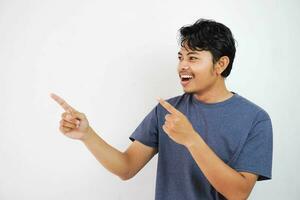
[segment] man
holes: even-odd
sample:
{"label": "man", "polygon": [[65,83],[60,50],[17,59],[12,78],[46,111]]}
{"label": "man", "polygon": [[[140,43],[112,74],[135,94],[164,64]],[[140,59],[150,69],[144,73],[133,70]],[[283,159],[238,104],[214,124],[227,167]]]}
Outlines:
{"label": "man", "polygon": [[158,159],[155,200],[238,199],[247,199],[257,180],[266,180],[271,179],[272,160],[272,125],[271,120],[267,112],[257,105],[236,93],[228,91],[225,84],[225,78],[230,74],[235,56],[235,41],[229,28],[222,24],[211,20],[200,19],[190,26],[185,26],[180,29],[180,44],[178,72],[184,90],[184,94],[165,100],[158,98],[159,102],[143,120],[135,130],[130,137],[133,142],[125,152],[121,152],[111,146],[101,139],[89,125],[85,115],[77,111],[56,95],[51,95],[67,111],[62,114],[60,129],[66,136],[83,141],[87,147],[104,167],[124,180],[130,179],[141,170],[146,163],[158,152]]}

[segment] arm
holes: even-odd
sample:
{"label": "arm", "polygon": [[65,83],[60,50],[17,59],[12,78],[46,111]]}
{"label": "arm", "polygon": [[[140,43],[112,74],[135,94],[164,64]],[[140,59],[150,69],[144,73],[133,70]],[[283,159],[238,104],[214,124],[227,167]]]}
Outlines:
{"label": "arm", "polygon": [[149,147],[135,140],[124,153],[116,149],[108,144],[100,137],[97,134],[89,125],[87,118],[84,113],[79,112],[74,108],[69,105],[65,100],[55,94],[51,94],[51,97],[59,104],[60,104],[65,111],[62,115],[62,120],[60,121],[60,125],[59,129],[64,135],[73,139],[77,139],[82,141],[90,151],[103,166],[108,170],[121,178],[121,179],[126,180],[132,177],[157,153],[157,149]]}
{"label": "arm", "polygon": [[127,180],[131,178],[140,171],[153,156],[157,153],[157,149],[144,145],[138,141],[134,141],[128,148],[125,152],[121,152],[108,144],[91,129],[88,134],[90,136],[82,140],[85,145],[89,150],[104,167],[108,170],[114,174],[118,176],[123,180]]}
{"label": "arm", "polygon": [[154,147],[147,146],[136,140],[128,147],[128,148],[124,153],[128,160],[130,168],[129,169],[126,178],[125,176],[125,180],[126,180],[133,177],[134,176],[145,166],[158,151],[157,148],[152,148]]}
{"label": "arm", "polygon": [[194,138],[190,144],[186,146],[189,151],[197,164],[208,180],[216,190],[224,196],[229,199],[247,199],[255,184],[258,176],[257,175],[245,172],[238,172],[223,162],[213,151],[203,140],[200,135],[194,133]]}
{"label": "arm", "polygon": [[192,125],[186,116],[175,108],[169,103],[162,99],[158,99],[161,105],[170,113],[165,116],[165,122],[162,128],[169,137],[177,143],[184,145],[188,149],[198,166],[201,170],[212,186],[220,193],[224,196],[229,199],[247,199],[258,177],[257,175],[249,173],[243,172],[238,172],[229,166],[221,160],[205,142],[198,133],[194,130]]}
{"label": "arm", "polygon": [[127,174],[128,166],[128,161],[124,155],[123,153],[111,146],[107,143],[100,137],[97,134],[91,127],[88,133],[86,138],[81,140],[88,149],[94,156],[107,170],[123,179],[122,177],[123,177]]}

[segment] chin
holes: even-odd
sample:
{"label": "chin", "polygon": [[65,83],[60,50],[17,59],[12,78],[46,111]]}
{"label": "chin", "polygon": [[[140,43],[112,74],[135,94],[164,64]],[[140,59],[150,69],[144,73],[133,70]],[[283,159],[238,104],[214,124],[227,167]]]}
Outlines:
{"label": "chin", "polygon": [[190,89],[187,89],[183,88],[183,91],[186,93],[193,93],[196,92]]}

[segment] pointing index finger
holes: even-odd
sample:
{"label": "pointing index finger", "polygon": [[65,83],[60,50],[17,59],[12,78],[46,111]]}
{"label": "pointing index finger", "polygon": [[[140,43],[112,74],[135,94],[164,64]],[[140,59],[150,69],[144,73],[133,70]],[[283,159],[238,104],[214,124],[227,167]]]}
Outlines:
{"label": "pointing index finger", "polygon": [[72,112],[76,110],[70,106],[66,101],[57,95],[53,93],[50,94],[50,95],[52,99],[53,99],[60,105],[61,105],[64,110],[71,113]]}
{"label": "pointing index finger", "polygon": [[180,112],[170,104],[170,103],[159,97],[157,97],[157,99],[162,106],[169,112],[172,114],[179,114]]}

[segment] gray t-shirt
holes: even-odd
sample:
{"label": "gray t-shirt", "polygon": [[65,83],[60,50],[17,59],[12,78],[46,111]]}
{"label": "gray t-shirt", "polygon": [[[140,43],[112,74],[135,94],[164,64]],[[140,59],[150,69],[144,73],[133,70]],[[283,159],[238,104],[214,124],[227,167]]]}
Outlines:
{"label": "gray t-shirt", "polygon": [[[224,162],[237,171],[250,172],[259,175],[258,180],[264,180],[271,179],[273,142],[272,137],[272,125],[270,117],[265,110],[243,97],[232,91],[234,95],[230,98],[222,102],[209,104],[199,101],[192,93],[186,93],[166,100],[187,117],[195,129],[209,146]],[[162,128],[165,121],[165,116],[169,112],[158,103],[142,121],[129,138],[132,141],[137,140],[148,146],[158,148],[158,161],[156,179],[156,185],[155,200],[196,200],[203,199],[208,200],[225,199],[222,195],[218,193],[208,181],[200,169],[187,149],[182,145],[176,143],[166,134]]]}

